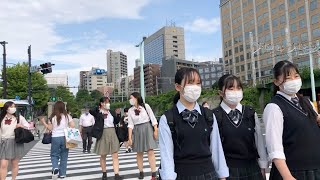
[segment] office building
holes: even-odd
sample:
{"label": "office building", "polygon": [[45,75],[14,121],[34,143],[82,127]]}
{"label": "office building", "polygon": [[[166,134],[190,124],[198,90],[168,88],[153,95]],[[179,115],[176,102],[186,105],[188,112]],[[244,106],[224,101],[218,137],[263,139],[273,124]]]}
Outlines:
{"label": "office building", "polygon": [[184,29],[181,27],[169,26],[165,26],[150,36],[145,39],[144,44],[144,54],[145,64],[159,64],[161,65],[163,57],[164,58],[173,56],[180,59],[184,59],[185,57],[185,48],[184,33]]}
{"label": "office building", "polygon": [[86,83],[86,78],[85,78],[87,74],[89,71],[80,71],[80,81],[79,88],[81,89],[85,89],[85,85],[87,82]]}
{"label": "office building", "polygon": [[[158,64],[145,64],[143,67],[144,71],[144,75],[145,93],[147,95],[156,95],[157,93],[156,79],[160,76],[160,65]],[[134,69],[134,88],[136,89],[140,89],[140,66],[135,68]]]}
{"label": "office building", "polygon": [[206,89],[210,89],[217,81],[218,83],[219,78],[223,75],[224,71],[223,67],[223,63],[216,62],[212,61],[206,61],[208,62],[203,62],[199,63],[199,67],[197,67],[198,70],[200,74],[202,82],[202,88]]}
{"label": "office building", "polygon": [[[317,40],[320,40],[320,11],[319,13],[320,4],[320,0],[220,0],[222,41],[225,71],[238,76],[244,81],[248,80],[249,83],[256,79],[257,83],[263,83],[269,80],[272,75],[272,67],[279,61],[284,60],[288,60],[292,61],[300,67],[309,66],[309,55],[300,55],[304,52],[299,50],[306,46],[311,46],[316,44]],[[320,61],[318,56],[314,53],[313,60],[314,67],[319,67]],[[253,57],[252,54],[253,51],[257,51]],[[252,41],[250,41],[250,34],[252,34]]]}
{"label": "office building", "polygon": [[127,66],[127,56],[121,52],[114,52],[111,50],[107,50],[107,67],[108,83],[117,83],[117,80],[121,79],[123,77],[127,76],[127,71],[128,73]]}
{"label": "office building", "polygon": [[198,62],[196,62],[180,59],[173,57],[170,57],[163,59],[161,69],[161,78],[160,76],[157,80],[157,85],[160,92],[160,93],[164,93],[174,89],[174,78],[177,70],[178,70],[183,67],[191,67],[198,68],[199,66]]}
{"label": "office building", "polygon": [[[86,74],[83,74],[84,82],[84,89],[86,89],[90,92],[94,91],[92,90],[96,90],[100,87],[108,86],[107,85],[107,74],[105,70],[104,69],[96,68],[92,68],[90,72],[89,70]],[[108,84],[112,84],[114,83],[110,83]]]}

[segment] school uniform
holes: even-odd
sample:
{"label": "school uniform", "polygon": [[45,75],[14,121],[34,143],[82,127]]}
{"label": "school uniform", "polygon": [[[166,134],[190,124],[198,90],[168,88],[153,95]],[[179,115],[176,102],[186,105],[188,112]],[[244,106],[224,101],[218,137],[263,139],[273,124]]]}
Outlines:
{"label": "school uniform", "polygon": [[[83,145],[83,149],[84,153],[86,151],[90,152],[92,143],[93,143],[92,138],[92,128],[95,122],[95,120],[93,116],[89,113],[87,114],[83,114],[81,115],[79,120],[79,124],[82,128],[82,135]],[[87,142],[87,138],[88,140],[88,145]]]}
{"label": "school uniform", "polygon": [[151,108],[148,104],[145,104],[145,108],[141,106],[137,108],[133,106],[128,111],[128,128],[130,128],[133,130],[132,141],[132,150],[135,152],[145,152],[151,149],[156,149],[158,146],[156,141],[153,136],[154,132],[153,130],[153,126],[158,124],[153,112]]}
{"label": "school uniform", "polygon": [[[295,99],[285,93],[278,91],[271,101],[266,107],[264,111],[263,118],[266,128],[266,141],[269,157],[271,160],[276,159],[284,159],[292,175],[299,180],[320,180],[320,145],[319,141],[320,133],[320,129],[315,120],[309,119],[307,115],[300,107],[299,103],[295,104]],[[277,168],[273,163],[270,175],[270,180],[281,180],[282,178]]]}
{"label": "school uniform", "polygon": [[258,180],[263,179],[261,168],[268,168],[268,160],[263,137],[260,126],[260,122],[254,109],[248,106],[245,106],[239,103],[235,109],[231,109],[223,100],[219,106],[213,110],[218,122],[223,149],[225,154],[226,160],[229,170],[230,176],[226,179]]}
{"label": "school uniform", "polygon": [[[167,117],[164,115],[160,118],[159,129],[159,138],[161,161],[161,167],[159,171],[161,178],[165,180],[171,179],[184,180],[215,180],[219,178],[228,177],[229,174],[221,144],[219,133],[214,114],[212,114],[213,118],[213,126],[209,127],[204,116],[203,111],[202,113],[200,107],[197,102],[192,112],[197,112],[198,115],[196,123],[190,123],[184,120],[183,113],[188,110],[186,108],[179,100],[172,110],[175,123],[176,135],[172,138],[173,136],[167,121]],[[209,128],[213,129],[209,134]]]}
{"label": "school uniform", "polygon": [[93,127],[92,134],[97,140],[94,148],[94,152],[98,155],[109,155],[115,153],[119,151],[120,147],[119,141],[115,130],[115,125],[119,123],[120,119],[120,114],[117,114],[113,111],[103,111],[98,108],[92,110],[90,110],[90,114],[92,114],[95,118],[95,123]]}

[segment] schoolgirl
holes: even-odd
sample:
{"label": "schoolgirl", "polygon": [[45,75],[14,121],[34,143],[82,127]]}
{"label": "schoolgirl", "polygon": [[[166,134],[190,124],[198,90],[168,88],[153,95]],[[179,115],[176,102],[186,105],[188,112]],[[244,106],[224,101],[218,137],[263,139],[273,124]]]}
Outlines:
{"label": "schoolgirl", "polygon": [[195,68],[180,68],[175,75],[175,88],[177,92],[174,98],[174,103],[173,107],[161,116],[159,126],[159,137],[161,161],[161,166],[159,170],[161,179],[166,180],[209,180],[224,179],[229,176],[228,167],[227,167],[221,143],[216,119],[212,111],[199,105],[197,101],[201,93],[201,81],[199,73]]}
{"label": "schoolgirl", "polygon": [[223,76],[218,80],[219,93],[221,100],[221,102],[219,106],[213,110],[217,119],[224,152],[230,175],[227,179],[256,180],[260,180],[265,179],[265,170],[268,166],[268,162],[264,139],[261,129],[261,124],[256,112],[252,107],[240,104],[243,97],[243,87],[239,78],[233,75],[228,74]]}
{"label": "schoolgirl", "polygon": [[311,103],[307,98],[297,95],[302,85],[301,77],[297,68],[292,62],[284,60],[277,63],[273,68],[274,78],[273,82],[275,86],[275,94],[270,103],[265,107],[263,115],[266,131],[266,143],[269,157],[273,162],[270,174],[270,180],[292,180],[296,179],[301,180],[320,180],[320,145],[319,141],[320,133],[320,129],[317,123],[317,119],[320,116],[315,112]]}

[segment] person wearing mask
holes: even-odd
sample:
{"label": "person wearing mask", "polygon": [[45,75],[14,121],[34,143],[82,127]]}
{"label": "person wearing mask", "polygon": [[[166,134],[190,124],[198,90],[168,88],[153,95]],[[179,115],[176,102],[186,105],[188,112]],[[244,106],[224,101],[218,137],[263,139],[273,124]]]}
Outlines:
{"label": "person wearing mask", "polygon": [[222,144],[230,174],[228,179],[257,180],[261,180],[265,179],[265,170],[268,166],[268,162],[264,139],[261,128],[261,124],[256,112],[252,107],[240,103],[243,98],[243,87],[239,78],[233,75],[227,74],[221,77],[218,82],[219,93],[221,100],[220,105],[216,108],[213,111],[217,119]]}
{"label": "person wearing mask", "polygon": [[226,163],[220,139],[218,126],[214,115],[212,111],[199,105],[197,101],[201,94],[201,81],[199,73],[196,69],[183,67],[177,71],[175,77],[175,88],[177,92],[174,98],[174,103],[173,107],[162,115],[159,122],[159,138],[161,162],[160,168],[159,170],[161,179],[166,180],[209,180],[224,179],[230,175]]}
{"label": "person wearing mask", "polygon": [[81,115],[79,120],[80,132],[82,136],[83,144],[83,153],[87,152],[90,153],[91,153],[91,146],[93,142],[92,139],[92,128],[95,122],[95,120],[93,116],[89,113],[89,109],[87,109],[84,111],[86,112]]}
{"label": "person wearing mask", "polygon": [[[51,150],[50,154],[52,166],[52,179],[57,179],[57,177],[61,178],[65,178],[66,176],[67,166],[68,154],[69,150],[66,146],[65,134],[64,131],[67,127],[74,128],[74,122],[72,118],[67,112],[65,103],[61,101],[57,101],[59,102],[56,102],[53,108],[53,112],[49,118],[48,124],[43,117],[41,120],[42,122],[46,128],[52,132]],[[59,162],[60,159],[60,164]]]}
{"label": "person wearing mask", "polygon": [[0,117],[1,123],[0,122],[1,139],[0,150],[1,168],[0,175],[2,180],[6,179],[9,161],[10,161],[11,165],[11,172],[12,179],[16,179],[18,174],[19,166],[19,161],[22,157],[24,152],[24,144],[20,144],[16,143],[14,130],[20,127],[28,129],[29,125],[25,118],[17,113],[15,104],[11,101],[7,101],[4,105],[1,111]]}
{"label": "person wearing mask", "polygon": [[122,118],[121,119],[120,123],[120,127],[123,133],[124,138],[125,136],[124,143],[126,150],[125,152],[128,153],[132,151],[131,147],[129,146],[128,139],[128,112],[129,108],[125,108],[124,110],[124,114]]}
{"label": "person wearing mask", "polygon": [[272,161],[272,168],[270,174],[270,180],[320,180],[320,145],[319,141],[320,133],[320,129],[316,119],[320,117],[315,111],[313,106],[309,99],[297,95],[302,85],[302,81],[297,67],[291,62],[286,60],[284,61],[280,61],[274,66],[273,71],[274,78],[273,82],[275,86],[275,93],[270,102],[264,109],[263,118],[266,130],[266,143],[269,157]]}
{"label": "person wearing mask", "polygon": [[132,106],[128,111],[128,135],[129,135],[128,139],[129,145],[132,145],[133,152],[137,152],[137,163],[139,171],[139,179],[144,179],[143,164],[143,155],[146,151],[148,155],[149,164],[151,169],[152,175],[152,180],[155,180],[157,176],[156,169],[156,161],[154,151],[158,146],[156,141],[158,137],[158,132],[157,121],[151,108],[149,105],[144,103],[142,97],[138,92],[135,92],[130,95],[130,103]]}
{"label": "person wearing mask", "polygon": [[93,115],[95,119],[95,123],[93,127],[92,134],[97,140],[94,149],[94,153],[100,156],[100,164],[102,171],[103,175],[102,176],[102,180],[107,180],[106,163],[106,155],[112,155],[113,165],[114,175],[115,173],[114,180],[120,180],[124,179],[119,175],[119,164],[118,153],[120,146],[118,138],[115,130],[116,124],[118,124],[121,118],[120,113],[120,109],[116,109],[115,111],[110,110],[110,101],[109,97],[102,97],[99,102],[99,106],[89,111]]}

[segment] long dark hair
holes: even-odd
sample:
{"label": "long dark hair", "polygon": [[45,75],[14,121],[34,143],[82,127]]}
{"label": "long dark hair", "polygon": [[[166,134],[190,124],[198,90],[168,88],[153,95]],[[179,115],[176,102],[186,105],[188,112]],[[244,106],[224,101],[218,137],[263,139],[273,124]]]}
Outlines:
{"label": "long dark hair", "polygon": [[[236,76],[230,74],[226,74],[219,78],[218,83],[218,87],[221,92],[222,90],[224,95],[225,93],[225,91],[230,88],[234,87],[234,83],[236,80],[238,87],[239,88],[243,89],[243,86],[241,82],[240,78],[239,78]],[[223,97],[220,97],[221,102],[223,99]],[[222,89],[225,88],[224,90]]]}
{"label": "long dark hair", "polygon": [[[191,83],[195,81],[195,77],[194,74],[198,75],[201,83],[201,77],[198,71],[194,68],[186,67],[182,67],[176,72],[175,77],[175,83],[180,85],[182,84],[187,85],[185,84]],[[177,103],[180,98],[180,92],[177,92],[174,97],[173,102],[175,104]],[[182,81],[182,80],[184,80],[183,84]]]}
{"label": "long dark hair", "polygon": [[56,117],[57,121],[57,125],[59,126],[61,121],[61,114],[63,114],[67,119],[68,117],[68,112],[67,114],[65,103],[61,101],[57,101],[54,106],[53,111],[53,112],[50,117],[51,122],[52,122],[52,118],[55,117]]}
{"label": "long dark hair", "polygon": [[[281,76],[283,76],[283,80],[282,85],[286,80],[286,76],[289,76],[292,71],[294,71],[299,74],[300,74],[298,69],[296,65],[289,61],[285,60],[284,61],[280,61],[274,66],[273,71],[274,79],[276,80]],[[316,121],[318,116],[316,112],[314,110],[308,99],[297,93],[297,95],[299,98],[299,103],[304,111],[305,112],[307,113],[309,118]],[[279,87],[274,84],[274,95],[280,90]]]}
{"label": "long dark hair", "polygon": [[[7,113],[8,108],[12,106],[12,105],[15,103],[11,101],[7,101],[4,105],[1,112],[0,117],[0,128],[2,123],[2,122],[4,119]],[[15,114],[12,115],[15,116],[18,122],[19,120],[19,118],[18,109]]]}
{"label": "long dark hair", "polygon": [[137,100],[137,104],[144,107],[145,106],[144,103],[143,99],[140,94],[141,93],[135,92],[134,92],[130,95],[136,98]]}

